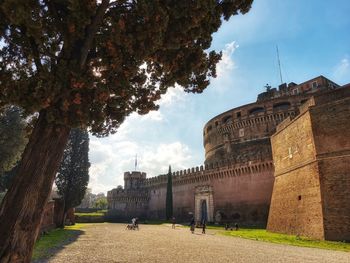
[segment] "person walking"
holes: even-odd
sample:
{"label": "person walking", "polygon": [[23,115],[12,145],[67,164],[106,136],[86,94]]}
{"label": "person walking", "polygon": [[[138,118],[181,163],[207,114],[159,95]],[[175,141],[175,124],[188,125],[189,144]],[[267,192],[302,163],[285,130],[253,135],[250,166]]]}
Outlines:
{"label": "person walking", "polygon": [[136,229],[139,230],[139,220],[137,216],[135,219],[135,226],[134,227],[136,231]]}
{"label": "person walking", "polygon": [[176,219],[173,215],[172,220],[172,229],[175,229],[176,221]]}
{"label": "person walking", "polygon": [[207,221],[203,220],[202,227],[202,234],[205,234],[206,226],[206,222]]}
{"label": "person walking", "polygon": [[192,234],[194,234],[195,226],[195,222],[194,218],[192,218],[190,224],[190,230]]}

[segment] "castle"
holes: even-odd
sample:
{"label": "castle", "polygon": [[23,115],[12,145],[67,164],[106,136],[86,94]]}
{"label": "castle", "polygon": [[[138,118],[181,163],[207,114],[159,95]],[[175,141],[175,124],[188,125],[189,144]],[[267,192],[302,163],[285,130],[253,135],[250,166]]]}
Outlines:
{"label": "castle", "polygon": [[[337,90],[341,86],[322,76],[320,76],[299,84],[293,83],[279,85],[278,89],[266,86],[266,91],[258,95],[256,102],[232,109],[217,116],[208,121],[203,130],[203,137],[205,152],[205,163],[201,166],[181,171],[173,172],[173,206],[174,216],[180,221],[187,221],[193,215],[198,222],[204,220],[217,223],[234,222],[250,225],[266,226],[268,218],[275,178],[274,173],[275,168],[272,154],[271,137],[276,131],[276,127],[286,119],[294,119],[300,112],[300,107],[316,94],[322,94],[328,91]],[[115,188],[108,192],[107,196],[109,208],[109,216],[115,220],[125,220],[135,216],[146,219],[165,219],[165,207],[167,176],[163,175],[146,179],[146,173],[133,171],[124,173],[124,187]]]}

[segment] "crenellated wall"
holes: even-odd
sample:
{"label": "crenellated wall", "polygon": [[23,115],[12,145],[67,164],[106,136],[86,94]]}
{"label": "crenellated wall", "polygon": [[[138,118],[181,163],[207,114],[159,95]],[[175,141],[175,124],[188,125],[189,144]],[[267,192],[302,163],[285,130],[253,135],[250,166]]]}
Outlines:
{"label": "crenellated wall", "polygon": [[[273,165],[271,161],[252,162],[238,165],[218,163],[210,166],[202,166],[176,172],[173,173],[173,183],[174,215],[179,220],[189,220],[192,215],[191,213],[195,213],[195,192],[197,187],[202,186],[211,186],[213,193],[213,208],[211,218],[219,222],[240,222],[244,224],[248,224],[265,225],[267,221],[268,210],[273,186]],[[166,186],[167,182],[166,175],[161,175],[156,177],[147,179],[144,184],[149,193],[148,218],[157,219],[164,218],[165,212],[165,208]]]}

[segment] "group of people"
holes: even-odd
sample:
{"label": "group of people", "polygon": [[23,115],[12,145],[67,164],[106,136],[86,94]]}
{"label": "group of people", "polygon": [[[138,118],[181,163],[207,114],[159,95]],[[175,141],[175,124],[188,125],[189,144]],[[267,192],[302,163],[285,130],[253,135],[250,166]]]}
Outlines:
{"label": "group of people", "polygon": [[[129,225],[128,224],[127,229],[139,230],[138,221],[139,220],[136,216],[136,218],[132,218],[131,223],[132,221],[131,225]],[[233,225],[234,227],[236,231],[240,229],[239,228],[238,223],[235,223],[234,225],[225,224],[225,230],[233,230]],[[193,216],[190,222],[190,230],[192,234],[194,234],[196,225],[195,218],[194,220]],[[205,234],[206,232],[206,222],[207,221],[203,220],[200,225],[202,229],[202,234]],[[171,220],[172,224],[172,229],[175,229],[176,223],[176,218],[174,217],[173,216]]]}
{"label": "group of people", "polygon": [[[195,219],[193,218],[192,217],[190,224],[190,230],[193,235],[195,230],[196,224]],[[201,222],[202,234],[205,234],[206,232],[205,233],[206,229],[206,221],[204,220]]]}

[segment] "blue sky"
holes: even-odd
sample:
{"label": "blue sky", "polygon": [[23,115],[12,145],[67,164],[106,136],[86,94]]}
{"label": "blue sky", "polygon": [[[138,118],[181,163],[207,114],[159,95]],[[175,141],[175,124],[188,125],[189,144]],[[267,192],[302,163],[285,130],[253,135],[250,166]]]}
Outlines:
{"label": "blue sky", "polygon": [[103,139],[91,136],[90,145],[90,186],[94,193],[105,192],[123,183],[123,172],[133,170],[135,155],[138,154],[138,169],[147,173],[149,178],[167,172],[169,163],[174,171],[201,165],[204,160],[204,151],[202,137],[202,129],[206,122],[218,114],[235,107],[255,101],[258,93],[263,92],[266,82],[275,87],[280,84],[276,54],[276,44],[279,48],[284,82],[294,82],[299,83],[317,76],[322,75],[341,85],[350,83],[350,2],[346,0],[323,1],[317,0],[255,0],[251,10],[248,14],[236,16],[224,23],[220,29],[213,37],[212,49],[223,52],[223,59],[218,65],[218,76],[202,94],[187,94],[181,91],[181,87],[172,88],[160,101],[160,111],[152,112],[145,116],[131,115],[120,128],[118,133]]}

